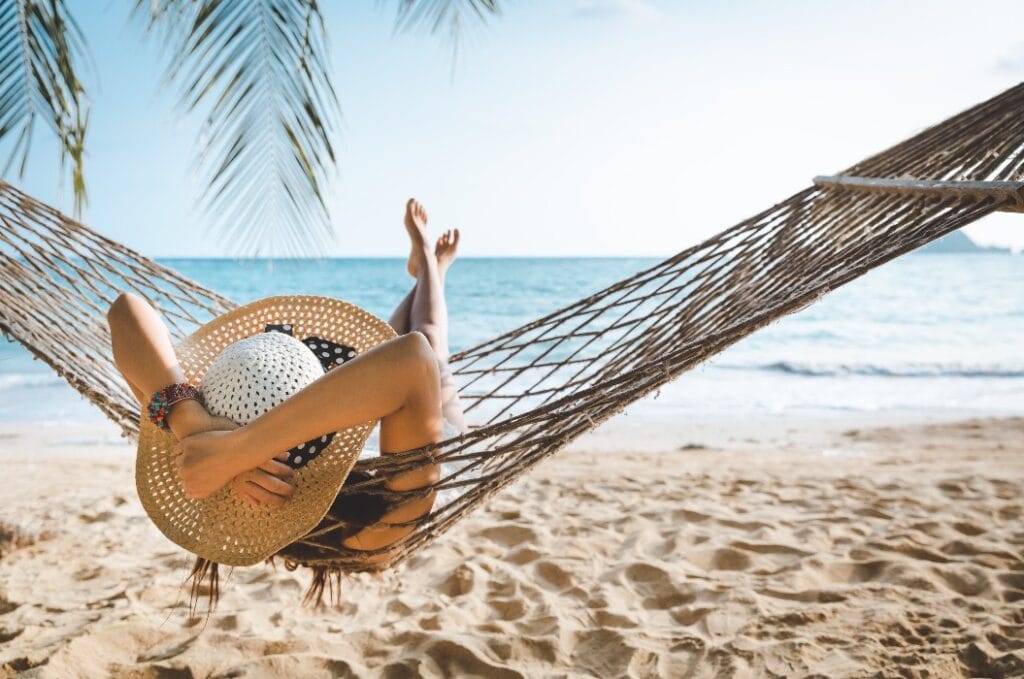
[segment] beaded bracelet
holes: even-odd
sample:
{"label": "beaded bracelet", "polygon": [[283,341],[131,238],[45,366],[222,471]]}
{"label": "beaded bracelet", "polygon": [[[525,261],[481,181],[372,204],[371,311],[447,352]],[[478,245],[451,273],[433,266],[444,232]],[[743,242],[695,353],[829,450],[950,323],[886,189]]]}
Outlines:
{"label": "beaded bracelet", "polygon": [[148,405],[148,411],[149,419],[157,426],[166,431],[171,431],[167,421],[167,416],[171,406],[182,400],[193,399],[205,406],[205,401],[200,391],[192,385],[186,382],[169,384],[153,394]]}

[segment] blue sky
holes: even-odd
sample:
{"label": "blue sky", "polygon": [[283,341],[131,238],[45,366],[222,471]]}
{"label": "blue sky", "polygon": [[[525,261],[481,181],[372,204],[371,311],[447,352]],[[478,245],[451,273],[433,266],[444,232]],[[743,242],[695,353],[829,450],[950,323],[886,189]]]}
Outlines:
{"label": "blue sky", "polygon": [[[1024,78],[1024,5],[1017,0],[825,3],[819,2],[696,2],[641,0],[512,0],[499,18],[467,30],[455,69],[445,36],[393,31],[395,2],[324,2],[333,71],[343,111],[330,207],[337,239],[328,254],[335,256],[402,255],[407,251],[400,218],[405,198],[414,194],[428,206],[433,228],[461,227],[464,255],[670,255],[806,187],[814,175],[835,172]],[[198,124],[178,107],[176,93],[166,86],[161,51],[127,15],[131,0],[73,0],[70,4],[87,37],[95,64],[86,74],[93,101],[86,168],[90,202],[83,221],[149,256],[217,256],[231,253],[197,207],[199,189],[193,169]],[[27,175],[7,179],[51,204],[70,211],[70,192],[59,188],[57,151],[39,125]],[[977,241],[1024,248],[1022,216],[996,215],[966,230]]]}

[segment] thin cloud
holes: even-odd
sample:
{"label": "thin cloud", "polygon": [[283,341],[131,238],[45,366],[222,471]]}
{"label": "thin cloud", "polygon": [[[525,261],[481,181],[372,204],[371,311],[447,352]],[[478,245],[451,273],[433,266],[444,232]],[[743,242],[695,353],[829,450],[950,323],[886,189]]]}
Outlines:
{"label": "thin cloud", "polygon": [[993,69],[997,72],[1002,73],[1019,74],[1024,73],[1024,42],[1013,45],[995,64]]}
{"label": "thin cloud", "polygon": [[659,10],[647,0],[577,0],[572,15],[576,18],[582,19],[605,18],[634,17],[650,17],[659,15]]}

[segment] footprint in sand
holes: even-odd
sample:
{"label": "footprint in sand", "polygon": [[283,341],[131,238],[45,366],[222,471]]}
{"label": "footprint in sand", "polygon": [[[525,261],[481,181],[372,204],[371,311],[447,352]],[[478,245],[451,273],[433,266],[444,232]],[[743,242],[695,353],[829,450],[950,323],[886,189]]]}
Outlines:
{"label": "footprint in sand", "polygon": [[712,607],[692,606],[680,606],[671,609],[669,613],[674,620],[681,625],[688,626],[696,624],[705,618],[708,614],[714,610]]}
{"label": "footprint in sand", "polygon": [[695,511],[684,509],[674,509],[669,514],[668,521],[673,524],[684,523],[703,523],[711,519],[710,515]]}
{"label": "footprint in sand", "polygon": [[997,677],[1017,677],[1024,676],[1024,661],[1012,653],[1000,654],[989,647],[988,651],[977,643],[972,642],[961,649],[959,656],[960,660],[967,668],[971,676]]}
{"label": "footprint in sand", "polygon": [[579,669],[596,676],[624,676],[631,674],[629,670],[636,654],[646,652],[631,645],[623,635],[616,630],[606,629],[584,631],[577,636],[576,647],[573,654]]}
{"label": "footprint in sand", "polygon": [[1014,504],[1001,507],[997,512],[998,517],[1001,519],[1010,521],[1019,519],[1024,511],[1020,505]]}
{"label": "footprint in sand", "polygon": [[947,479],[936,484],[939,490],[948,497],[955,499],[959,499],[971,493],[970,482],[965,479]]}
{"label": "footprint in sand", "polygon": [[551,665],[557,662],[563,654],[558,643],[550,639],[520,637],[511,639],[491,637],[487,639],[488,648],[503,662],[512,659],[514,663],[516,658],[532,658],[544,665]]}
{"label": "footprint in sand", "polygon": [[95,514],[80,513],[78,518],[83,522],[89,524],[110,520],[115,515],[109,511],[103,511]]}
{"label": "footprint in sand", "polygon": [[977,596],[990,589],[992,583],[987,573],[981,569],[972,567],[937,567],[933,570],[949,588],[960,595],[969,596]]}
{"label": "footprint in sand", "polygon": [[514,624],[520,633],[536,638],[552,638],[556,639],[561,638],[562,630],[559,619],[553,615],[541,614],[524,620],[518,621]]}
{"label": "footprint in sand", "polygon": [[448,640],[437,640],[429,644],[424,650],[427,656],[436,663],[443,676],[475,676],[488,677],[496,679],[521,679],[525,676],[519,672],[495,664],[477,654],[473,649],[456,642]]}
{"label": "footprint in sand", "polygon": [[819,589],[808,589],[794,592],[779,590],[767,587],[759,587],[754,590],[757,594],[778,599],[807,603],[838,603],[846,601],[848,597],[843,593],[838,591]]}
{"label": "footprint in sand", "polygon": [[636,563],[627,567],[623,572],[623,576],[628,586],[643,597],[642,604],[644,608],[660,610],[668,609],[683,604],[692,603],[694,595],[683,590],[674,583],[670,575],[659,567],[643,563]]}
{"label": "footprint in sand", "polygon": [[1019,496],[1019,488],[1017,484],[998,479],[987,479],[995,490],[993,494],[998,498],[1006,500],[1015,499]]}
{"label": "footprint in sand", "polygon": [[888,521],[894,518],[892,515],[872,506],[866,506],[854,510],[853,514],[859,517],[878,519]]}
{"label": "footprint in sand", "polygon": [[986,533],[988,530],[976,524],[969,522],[958,522],[953,524],[953,528],[962,534],[972,537]]}
{"label": "footprint in sand", "polygon": [[511,598],[520,595],[521,589],[519,582],[503,575],[487,581],[488,597],[498,597]]}
{"label": "footprint in sand", "polygon": [[[183,640],[171,640],[163,643],[159,642],[147,648],[146,653],[140,653],[137,658],[137,662],[142,663],[148,663],[164,661],[179,656],[187,651],[193,644],[198,637],[190,637]],[[156,676],[165,676],[163,673]]]}
{"label": "footprint in sand", "polygon": [[774,527],[771,524],[759,521],[746,521],[724,518],[719,518],[715,521],[725,527],[748,532],[751,532],[763,529],[770,529]]}
{"label": "footprint in sand", "polygon": [[529,543],[536,544],[538,537],[535,531],[529,527],[513,524],[494,526],[480,531],[480,536],[505,547],[513,547],[525,543]]}
{"label": "footprint in sand", "polygon": [[213,624],[217,629],[228,631],[236,631],[239,627],[239,620],[237,615],[231,614],[222,616],[215,620]]}
{"label": "footprint in sand", "polygon": [[645,551],[648,555],[657,559],[665,559],[678,552],[682,551],[683,546],[680,542],[680,538],[678,534],[669,534],[661,540],[645,548]]}
{"label": "footprint in sand", "polygon": [[719,548],[713,550],[701,552],[695,552],[691,554],[689,560],[695,565],[707,571],[717,570],[736,571],[745,571],[752,567],[752,561],[749,555],[742,551],[730,548]]}
{"label": "footprint in sand", "polygon": [[1,669],[9,669],[15,673],[21,673],[46,664],[50,660],[48,656],[43,655],[37,658],[30,658],[26,656],[19,657],[6,661]]}
{"label": "footprint in sand", "polygon": [[573,580],[571,574],[553,562],[547,561],[542,561],[536,565],[535,570],[538,582],[547,589],[555,591],[562,591],[573,586]]}
{"label": "footprint in sand", "polygon": [[843,584],[853,584],[880,580],[893,563],[887,560],[871,560],[873,561],[847,562],[837,562],[826,565],[821,571],[832,583]]}
{"label": "footprint in sand", "polygon": [[471,567],[466,564],[461,564],[450,573],[438,587],[438,591],[448,596],[453,597],[462,596],[469,593],[474,589],[476,578],[475,573]]}
{"label": "footprint in sand", "polygon": [[1001,596],[1002,600],[1008,603],[1014,603],[1024,601],[1024,574],[1012,573],[1002,574],[997,576],[998,581],[1008,588],[1001,592]]}
{"label": "footprint in sand", "polygon": [[741,541],[734,541],[728,546],[735,549],[753,552],[760,554],[800,557],[810,556],[813,553],[808,551],[786,545],[771,543],[753,543]]}
{"label": "footprint in sand", "polygon": [[76,571],[73,576],[76,581],[85,581],[93,579],[102,575],[105,573],[106,569],[100,566],[92,566],[83,568]]}
{"label": "footprint in sand", "polygon": [[400,600],[396,599],[389,602],[386,606],[386,610],[390,619],[395,619],[407,617],[413,614],[415,610],[407,604]]}
{"label": "footprint in sand", "polygon": [[522,619],[527,613],[527,604],[521,599],[518,598],[514,599],[493,599],[487,602],[490,606],[497,614],[497,618],[503,621],[513,621]]}
{"label": "footprint in sand", "polygon": [[[237,665],[228,674],[219,676],[249,676],[256,677],[273,676],[296,677],[319,676],[330,677],[344,677],[365,676],[366,668],[358,664],[353,664],[343,659],[304,654],[302,655],[274,655]],[[188,667],[181,670],[161,667],[158,672],[141,676],[167,677],[173,679],[191,679],[195,676]],[[406,673],[400,672],[397,676],[411,676]]]}
{"label": "footprint in sand", "polygon": [[640,627],[640,623],[636,620],[627,616],[602,609],[589,611],[596,623],[602,627],[619,628],[626,628],[628,629]]}
{"label": "footprint in sand", "polygon": [[534,561],[543,556],[541,552],[531,547],[521,547],[508,555],[504,561],[517,565],[524,565]]}
{"label": "footprint in sand", "polygon": [[4,629],[0,629],[0,644],[5,643],[14,639],[20,635],[24,630],[20,628],[16,628],[10,630]]}

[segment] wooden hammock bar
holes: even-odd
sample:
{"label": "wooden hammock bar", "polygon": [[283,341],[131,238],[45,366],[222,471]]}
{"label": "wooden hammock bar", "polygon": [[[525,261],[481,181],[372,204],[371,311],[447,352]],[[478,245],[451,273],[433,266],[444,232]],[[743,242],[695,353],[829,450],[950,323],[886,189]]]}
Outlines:
{"label": "wooden hammock bar", "polygon": [[1001,210],[1019,212],[1024,211],[1024,182],[1010,181],[962,181],[897,179],[835,175],[827,175],[814,177],[814,184],[819,187],[845,189],[903,195],[915,195],[932,196],[936,198],[949,197],[971,198],[975,200],[991,199],[1002,203]]}

